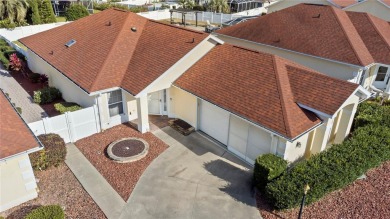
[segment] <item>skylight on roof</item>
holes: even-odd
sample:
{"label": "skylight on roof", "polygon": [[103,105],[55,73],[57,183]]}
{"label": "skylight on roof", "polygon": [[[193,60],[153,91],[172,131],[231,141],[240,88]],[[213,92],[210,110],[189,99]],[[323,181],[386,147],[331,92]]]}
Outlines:
{"label": "skylight on roof", "polygon": [[76,43],[76,40],[72,39],[65,44],[66,47],[70,47]]}

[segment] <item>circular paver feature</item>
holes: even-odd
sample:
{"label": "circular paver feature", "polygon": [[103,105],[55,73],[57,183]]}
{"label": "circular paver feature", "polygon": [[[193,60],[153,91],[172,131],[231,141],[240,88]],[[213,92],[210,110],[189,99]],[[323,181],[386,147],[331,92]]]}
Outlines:
{"label": "circular paver feature", "polygon": [[130,137],[132,138],[124,138],[113,142],[108,146],[107,151],[108,156],[112,159],[117,162],[123,163],[132,162],[139,160],[146,156],[147,153],[149,148],[149,144],[144,140],[139,138]]}

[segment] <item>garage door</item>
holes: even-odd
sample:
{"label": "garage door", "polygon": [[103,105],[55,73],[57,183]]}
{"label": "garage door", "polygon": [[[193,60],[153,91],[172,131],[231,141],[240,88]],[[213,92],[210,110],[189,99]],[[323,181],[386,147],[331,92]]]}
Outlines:
{"label": "garage door", "polygon": [[199,117],[200,115],[199,126],[200,130],[204,132],[215,139],[224,144],[227,145],[228,138],[229,118],[229,112],[226,111],[216,106],[211,104],[206,101],[200,100],[200,110]]}
{"label": "garage door", "polygon": [[270,153],[272,139],[270,134],[252,125],[248,122],[231,114],[230,119],[230,125],[229,134],[228,149],[242,158],[251,163],[254,163],[255,159],[261,154]]}

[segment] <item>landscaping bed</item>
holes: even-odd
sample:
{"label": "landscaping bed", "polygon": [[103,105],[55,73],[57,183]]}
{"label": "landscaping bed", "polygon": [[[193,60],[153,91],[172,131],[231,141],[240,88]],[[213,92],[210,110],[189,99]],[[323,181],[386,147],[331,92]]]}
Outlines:
{"label": "landscaping bed", "polygon": [[[142,174],[152,161],[160,155],[169,146],[151,133],[146,133],[142,134],[135,130],[130,125],[122,124],[109,129],[102,132],[80,140],[75,143],[77,147],[94,166],[126,202]],[[145,157],[137,161],[129,163],[118,163],[112,160],[108,157],[106,149],[113,141],[129,137],[134,137],[144,139],[149,145],[149,152]]]}
{"label": "landscaping bed", "polygon": [[57,167],[52,167],[44,171],[33,171],[38,181],[39,179],[38,185],[39,191],[38,198],[34,199],[1,213],[0,215],[4,216],[8,219],[18,219],[23,218],[32,210],[42,205],[60,205],[64,210],[67,218],[93,218],[97,219],[106,218],[104,214],[89,195],[83,188],[70,170],[64,163]]}
{"label": "landscaping bed", "polygon": [[[343,189],[333,192],[327,195],[319,201],[304,207],[302,218],[345,218],[343,219],[374,218],[381,219],[390,218],[390,199],[388,198],[390,194],[390,181],[388,180],[390,177],[390,161],[387,161],[377,168],[369,170],[366,174],[368,179],[358,180]],[[266,201],[261,195],[257,195],[257,205],[261,215],[264,219],[285,218],[297,218],[299,211],[299,207],[297,208],[285,211],[272,211],[271,208]],[[310,196],[310,190],[308,194]]]}

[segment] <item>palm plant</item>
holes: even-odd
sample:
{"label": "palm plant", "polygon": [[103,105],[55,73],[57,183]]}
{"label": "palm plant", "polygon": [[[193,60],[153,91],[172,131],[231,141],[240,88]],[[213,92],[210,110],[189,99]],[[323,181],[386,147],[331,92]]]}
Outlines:
{"label": "palm plant", "polygon": [[179,2],[178,2],[181,7],[184,8],[188,9],[192,9],[195,4],[193,0],[179,0]]}
{"label": "palm plant", "polygon": [[17,23],[21,23],[25,18],[27,13],[28,7],[29,6],[27,0],[0,0],[0,19],[3,20],[7,19],[12,23],[16,22]]}
{"label": "palm plant", "polygon": [[230,12],[230,8],[227,2],[227,0],[211,0],[209,4],[208,5],[209,10],[214,11],[220,13],[228,13]]}

